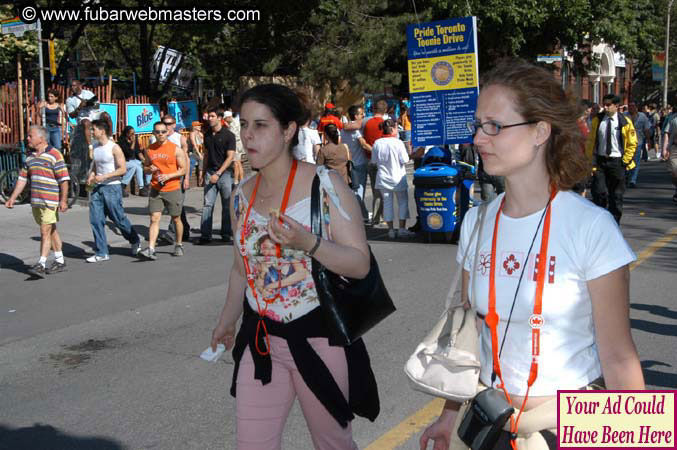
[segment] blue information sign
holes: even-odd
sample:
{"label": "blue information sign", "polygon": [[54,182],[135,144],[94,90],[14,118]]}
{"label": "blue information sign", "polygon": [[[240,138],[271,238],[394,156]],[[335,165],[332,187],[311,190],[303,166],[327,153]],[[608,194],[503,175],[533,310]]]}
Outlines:
{"label": "blue information sign", "polygon": [[169,102],[169,113],[175,117],[176,121],[176,131],[191,126],[191,123],[198,120],[198,110],[196,101],[182,101],[178,102]]}
{"label": "blue information sign", "polygon": [[479,91],[477,54],[476,17],[465,17],[407,26],[408,68],[411,107],[410,114],[412,125],[412,142],[414,146],[457,144],[471,142],[472,136],[466,126],[467,121],[473,120]]}
{"label": "blue information sign", "polygon": [[126,104],[126,124],[132,126],[136,133],[151,133],[153,129],[153,124],[158,121],[160,121],[160,108],[158,104]]}

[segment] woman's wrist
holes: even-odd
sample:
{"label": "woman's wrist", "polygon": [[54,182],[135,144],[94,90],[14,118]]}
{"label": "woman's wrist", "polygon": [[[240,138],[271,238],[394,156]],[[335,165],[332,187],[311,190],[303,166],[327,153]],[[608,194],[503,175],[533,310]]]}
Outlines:
{"label": "woman's wrist", "polygon": [[309,233],[309,243],[306,247],[305,245],[305,250],[304,250],[307,255],[313,257],[316,252],[320,246],[321,242],[321,236],[312,234],[313,233]]}

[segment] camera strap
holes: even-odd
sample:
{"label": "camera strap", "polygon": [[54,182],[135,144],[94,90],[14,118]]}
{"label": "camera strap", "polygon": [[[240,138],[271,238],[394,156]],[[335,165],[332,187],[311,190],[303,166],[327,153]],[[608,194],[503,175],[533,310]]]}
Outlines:
{"label": "camera strap", "polygon": [[[537,283],[535,295],[533,313],[528,320],[532,331],[532,359],[529,376],[527,383],[527,390],[517,418],[510,417],[511,425],[511,435],[516,436],[520,416],[528,398],[529,390],[537,378],[538,372],[538,361],[540,353],[540,330],[544,323],[542,315],[542,299],[546,272],[547,254],[549,237],[552,202],[558,191],[553,188],[550,198],[546,207],[545,220],[541,240],[540,250],[536,258]],[[495,282],[497,241],[499,220],[505,201],[504,197],[497,211],[493,233],[490,268],[488,312],[484,320],[490,330],[493,366],[493,371],[500,378],[500,383],[497,387],[503,390],[509,403],[512,404],[503,379],[500,366],[497,328],[499,317],[496,311],[496,293]],[[515,440],[511,439],[511,445],[516,448]]]}

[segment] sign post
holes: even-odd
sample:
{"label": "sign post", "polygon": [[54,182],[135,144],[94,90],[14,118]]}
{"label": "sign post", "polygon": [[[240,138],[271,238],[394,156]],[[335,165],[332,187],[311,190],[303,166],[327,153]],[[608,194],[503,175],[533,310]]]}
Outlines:
{"label": "sign post", "polygon": [[[0,22],[0,31],[4,34],[12,34],[17,37],[21,37],[26,32],[36,30],[37,34],[38,55],[39,61],[40,87],[39,94],[40,102],[45,100],[44,68],[43,55],[42,36],[41,23],[39,19],[34,23],[30,24],[22,22],[18,17],[11,19],[7,19]],[[42,119],[42,123],[45,123],[44,111],[43,110]]]}
{"label": "sign post", "polygon": [[407,29],[408,67],[412,125],[412,146],[438,145],[468,143],[472,141],[472,136],[466,125],[468,121],[473,120],[479,91],[477,51],[476,17],[463,17],[441,21],[409,25]]}

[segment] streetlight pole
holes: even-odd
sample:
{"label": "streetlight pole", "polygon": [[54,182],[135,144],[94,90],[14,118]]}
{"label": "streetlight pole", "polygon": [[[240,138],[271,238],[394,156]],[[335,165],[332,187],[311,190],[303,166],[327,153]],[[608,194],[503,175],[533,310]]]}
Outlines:
{"label": "streetlight pole", "polygon": [[663,104],[663,108],[667,106],[668,84],[668,77],[669,55],[670,23],[670,19],[671,9],[674,0],[669,0],[667,12],[666,34],[665,51],[665,56],[664,79]]}

